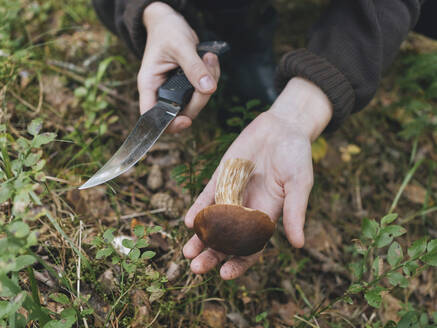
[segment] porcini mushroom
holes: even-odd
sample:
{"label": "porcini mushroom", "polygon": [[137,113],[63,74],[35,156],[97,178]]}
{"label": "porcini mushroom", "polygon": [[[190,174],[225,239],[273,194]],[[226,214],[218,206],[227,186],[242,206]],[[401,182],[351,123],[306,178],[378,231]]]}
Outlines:
{"label": "porcini mushroom", "polygon": [[197,235],[204,244],[213,249],[229,255],[246,256],[260,251],[271,237],[274,231],[275,225],[268,215],[258,210],[251,209],[243,206],[243,198],[245,188],[252,174],[255,167],[254,163],[245,159],[236,158],[227,160],[222,166],[219,172],[216,185],[215,198],[215,204],[207,207],[200,211],[195,218],[194,223],[194,229]]}

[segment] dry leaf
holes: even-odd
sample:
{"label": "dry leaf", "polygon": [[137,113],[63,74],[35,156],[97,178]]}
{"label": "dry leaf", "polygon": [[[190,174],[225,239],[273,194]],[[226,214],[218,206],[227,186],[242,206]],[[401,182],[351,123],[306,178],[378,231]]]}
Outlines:
{"label": "dry leaf", "polygon": [[311,145],[312,155],[313,160],[317,163],[318,162],[326,156],[328,148],[328,145],[326,141],[323,137],[319,137]]}
{"label": "dry leaf", "polygon": [[202,313],[202,318],[203,320],[209,327],[214,328],[220,328],[225,327],[226,316],[226,312],[223,306],[220,305],[215,303],[209,302],[207,302],[204,306]]}
{"label": "dry leaf", "polygon": [[426,189],[418,185],[407,185],[404,190],[404,194],[408,200],[414,203],[419,204],[424,204],[426,199]]}
{"label": "dry leaf", "polygon": [[279,316],[283,322],[287,325],[293,326],[294,324],[294,317],[296,314],[301,315],[304,313],[302,308],[297,305],[292,301],[290,300],[288,303],[282,304],[274,300],[272,303],[272,313],[279,315]]}

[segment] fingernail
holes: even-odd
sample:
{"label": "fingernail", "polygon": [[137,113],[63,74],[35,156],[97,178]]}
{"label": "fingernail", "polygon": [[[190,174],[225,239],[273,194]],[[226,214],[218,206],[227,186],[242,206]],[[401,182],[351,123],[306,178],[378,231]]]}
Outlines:
{"label": "fingernail", "polygon": [[203,77],[202,77],[199,82],[201,89],[205,91],[208,91],[214,88],[214,83],[213,79],[209,76],[207,75]]}

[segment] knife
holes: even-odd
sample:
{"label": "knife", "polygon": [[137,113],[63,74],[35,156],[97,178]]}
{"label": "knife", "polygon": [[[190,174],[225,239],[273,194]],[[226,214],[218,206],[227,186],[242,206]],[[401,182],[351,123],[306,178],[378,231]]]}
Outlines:
{"label": "knife", "polygon": [[[158,100],[156,105],[148,111],[141,115],[135,126],[121,146],[108,162],[78,189],[87,189],[104,183],[124,173],[138,162],[154,144],[168,126],[177,115],[188,103],[195,89],[188,80],[180,67],[171,72],[167,81],[158,89],[157,96]],[[210,41],[199,43],[196,50],[201,58],[207,52],[211,52],[219,56],[229,50],[229,45],[223,41]]]}

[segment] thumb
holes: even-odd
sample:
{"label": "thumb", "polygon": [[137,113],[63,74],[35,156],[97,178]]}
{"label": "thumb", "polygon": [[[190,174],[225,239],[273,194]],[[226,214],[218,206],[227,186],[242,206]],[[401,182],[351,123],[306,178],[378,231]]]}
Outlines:
{"label": "thumb", "polygon": [[198,213],[204,208],[214,203],[215,199],[215,191],[217,174],[217,170],[216,170],[209,182],[185,215],[185,223],[188,228],[193,228],[195,218]]}
{"label": "thumb", "polygon": [[187,46],[179,51],[177,61],[181,67],[190,82],[198,92],[205,94],[211,94],[215,91],[217,87],[217,83],[213,76],[197,53],[195,47]]}
{"label": "thumb", "polygon": [[297,182],[289,182],[285,187],[286,196],[285,197],[283,211],[283,224],[287,238],[294,247],[301,248],[304,244],[304,233],[303,229],[304,227],[306,210],[309,196],[312,186],[312,182],[304,183],[306,182]]}

